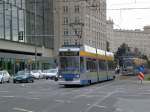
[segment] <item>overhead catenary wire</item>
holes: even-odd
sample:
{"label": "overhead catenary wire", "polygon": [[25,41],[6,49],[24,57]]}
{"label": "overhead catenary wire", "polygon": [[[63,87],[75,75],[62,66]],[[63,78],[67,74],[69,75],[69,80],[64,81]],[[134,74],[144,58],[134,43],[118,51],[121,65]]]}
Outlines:
{"label": "overhead catenary wire", "polygon": [[150,8],[150,7],[146,7],[136,8],[131,7],[129,8],[120,8],[108,9],[105,10],[149,10]]}

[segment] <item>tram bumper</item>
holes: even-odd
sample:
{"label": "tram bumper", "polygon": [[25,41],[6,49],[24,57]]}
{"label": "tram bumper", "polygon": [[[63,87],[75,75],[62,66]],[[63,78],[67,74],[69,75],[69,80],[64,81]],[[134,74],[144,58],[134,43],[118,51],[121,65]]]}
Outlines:
{"label": "tram bumper", "polygon": [[76,80],[72,81],[58,81],[58,84],[61,85],[80,85],[80,83],[81,85],[80,80]]}

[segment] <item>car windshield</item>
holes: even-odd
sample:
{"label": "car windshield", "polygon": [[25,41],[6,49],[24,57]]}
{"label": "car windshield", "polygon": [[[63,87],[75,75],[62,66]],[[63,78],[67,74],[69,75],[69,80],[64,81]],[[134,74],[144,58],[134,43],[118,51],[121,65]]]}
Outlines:
{"label": "car windshield", "polygon": [[27,71],[20,71],[16,74],[18,75],[16,76],[27,75],[31,72]]}
{"label": "car windshield", "polygon": [[58,71],[55,69],[51,69],[46,72],[52,73],[56,73]]}
{"label": "car windshield", "polygon": [[43,73],[47,73],[47,70],[43,70]]}
{"label": "car windshield", "polygon": [[38,70],[32,70],[33,73],[38,73],[40,71]]}
{"label": "car windshield", "polygon": [[0,76],[3,75],[3,72],[0,72]]}

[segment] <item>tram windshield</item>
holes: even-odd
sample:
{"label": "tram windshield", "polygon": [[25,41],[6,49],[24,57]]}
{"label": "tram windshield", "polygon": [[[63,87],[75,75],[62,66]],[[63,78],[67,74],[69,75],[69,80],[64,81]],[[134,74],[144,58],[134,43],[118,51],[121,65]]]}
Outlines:
{"label": "tram windshield", "polygon": [[61,72],[70,73],[70,72],[73,73],[79,73],[79,57],[60,57],[60,62]]}

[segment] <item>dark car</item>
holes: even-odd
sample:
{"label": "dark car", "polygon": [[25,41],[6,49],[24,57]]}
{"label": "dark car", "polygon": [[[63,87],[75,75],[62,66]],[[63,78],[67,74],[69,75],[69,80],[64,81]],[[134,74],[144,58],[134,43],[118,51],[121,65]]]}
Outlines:
{"label": "dark car", "polygon": [[34,78],[29,71],[19,71],[13,79],[13,83],[15,83],[19,82],[19,83],[23,82],[27,83],[32,82],[33,83],[34,82]]}

